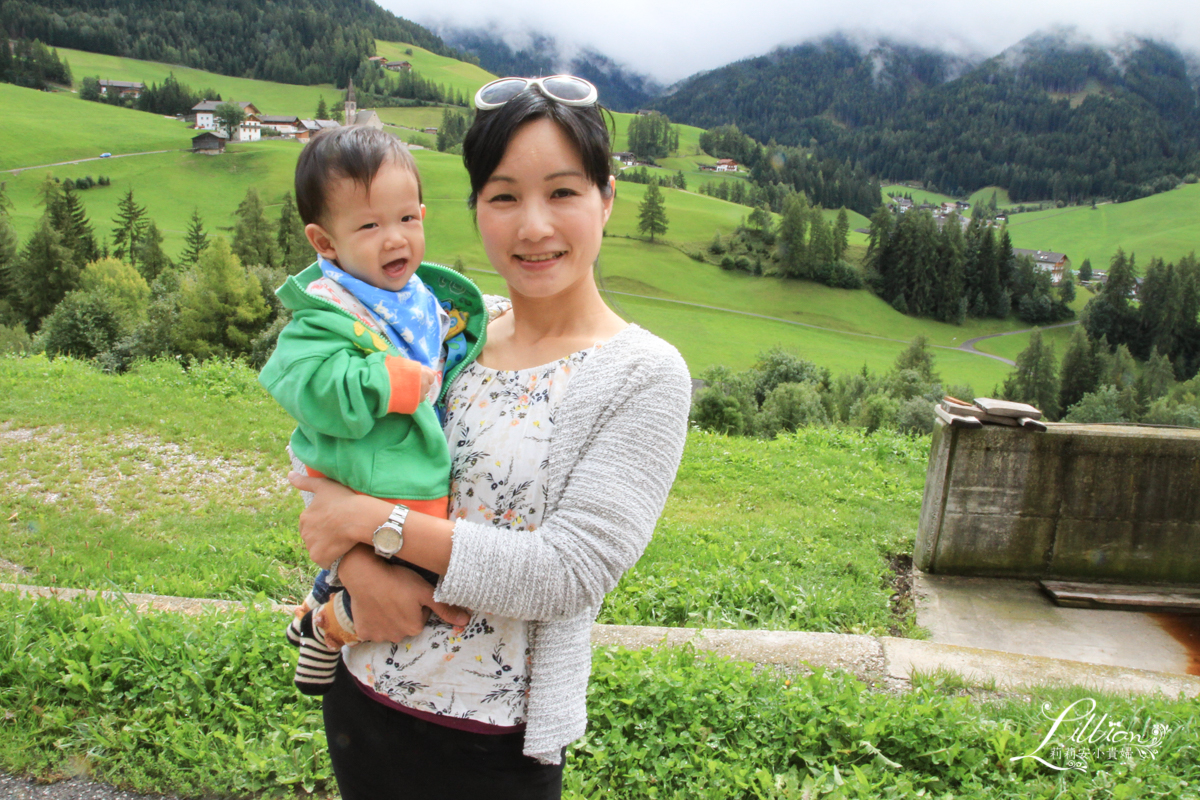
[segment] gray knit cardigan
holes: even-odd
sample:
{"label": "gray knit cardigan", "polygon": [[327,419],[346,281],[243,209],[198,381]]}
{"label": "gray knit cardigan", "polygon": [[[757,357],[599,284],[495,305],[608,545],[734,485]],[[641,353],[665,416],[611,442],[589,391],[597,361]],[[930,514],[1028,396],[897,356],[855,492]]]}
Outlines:
{"label": "gray knit cardigan", "polygon": [[629,325],[589,356],[572,376],[557,408],[549,447],[548,502],[542,526],[534,531],[516,532],[459,519],[454,525],[450,563],[436,590],[435,600],[530,621],[531,671],[524,753],[545,764],[559,764],[562,748],[583,735],[586,725],[586,691],[591,665],[590,632],[604,596],[637,561],[651,537],[676,474],[686,438],[691,386],[687,368],[676,348],[636,325]]}

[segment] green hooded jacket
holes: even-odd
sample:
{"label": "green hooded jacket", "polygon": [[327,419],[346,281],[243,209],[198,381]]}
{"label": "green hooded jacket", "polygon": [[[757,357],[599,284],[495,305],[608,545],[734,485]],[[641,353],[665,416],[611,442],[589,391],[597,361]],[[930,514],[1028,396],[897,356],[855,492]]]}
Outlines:
{"label": "green hooded jacket", "polygon": [[[405,372],[411,377],[411,364],[389,339],[379,318],[344,288],[324,278],[318,263],[287,280],[275,293],[294,316],[280,333],[277,347],[260,374],[259,381],[298,423],[289,443],[294,454],[303,464],[359,492],[385,499],[432,500],[447,496],[449,489],[450,455],[438,415],[428,400],[422,399],[412,413],[397,413],[400,391],[393,397],[393,389],[403,386]],[[447,267],[424,262],[416,273],[439,300],[449,300],[456,327],[463,326],[469,354],[444,375],[438,402],[443,402],[448,386],[458,372],[477,357],[485,342],[488,317],[481,291],[469,279]]]}

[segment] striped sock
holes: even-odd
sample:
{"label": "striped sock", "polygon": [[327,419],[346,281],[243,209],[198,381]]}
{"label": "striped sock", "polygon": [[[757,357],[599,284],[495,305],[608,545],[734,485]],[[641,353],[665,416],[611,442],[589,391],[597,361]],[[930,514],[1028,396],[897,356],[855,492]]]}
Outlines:
{"label": "striped sock", "polygon": [[313,623],[313,612],[308,612],[299,622],[299,642],[300,654],[294,678],[295,685],[302,694],[315,696],[327,693],[332,685],[341,651],[341,647],[330,647],[326,642],[324,635]]}

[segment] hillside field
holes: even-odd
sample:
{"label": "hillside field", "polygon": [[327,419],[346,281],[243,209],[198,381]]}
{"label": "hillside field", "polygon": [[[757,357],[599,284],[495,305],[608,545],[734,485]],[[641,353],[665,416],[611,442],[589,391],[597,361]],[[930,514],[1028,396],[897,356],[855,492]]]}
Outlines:
{"label": "hillside field", "polygon": [[1023,248],[1049,250],[1066,253],[1076,270],[1085,258],[1090,259],[1093,267],[1104,271],[1119,247],[1137,256],[1139,265],[1144,267],[1152,256],[1172,262],[1189,253],[1200,251],[1200,184],[1191,184],[1166,192],[1124,203],[1107,203],[1096,207],[1078,206],[1012,215],[1008,223],[1014,245]]}
{"label": "hillside field", "polygon": [[[461,92],[468,104],[472,102],[475,93],[479,88],[497,77],[475,65],[433,53],[418,46],[401,43],[376,40],[376,53],[391,60],[412,62],[414,72],[424,79],[429,80],[455,92]],[[411,54],[405,51],[412,50]]]}
{"label": "hillside field", "polygon": [[197,92],[210,88],[221,94],[223,101],[251,101],[263,114],[274,115],[295,114],[301,117],[312,117],[322,96],[328,104],[343,102],[344,92],[331,84],[302,86],[251,79],[226,76],[187,67],[63,48],[58,48],[59,55],[70,63],[76,92],[83,78],[91,76],[103,79],[160,83],[172,73],[176,79]]}
{"label": "hillside field", "polygon": [[[868,293],[835,290],[813,284],[729,273],[687,257],[680,249],[699,251],[709,244],[715,231],[730,233],[749,209],[692,192],[665,190],[666,208],[672,224],[664,242],[649,243],[636,236],[637,207],[647,187],[622,181],[601,263],[602,277],[614,304],[632,319],[680,346],[695,373],[714,363],[744,369],[760,351],[780,344],[840,374],[867,365],[874,370],[887,369],[912,337],[926,334],[935,345],[953,346],[968,337],[1019,327],[1017,322],[975,322],[961,328],[902,316]],[[163,232],[168,253],[179,254],[191,209],[198,208],[209,232],[231,233],[236,207],[252,185],[259,191],[270,213],[290,187],[299,145],[290,139],[231,144],[223,156],[204,156],[182,151],[93,161],[50,169],[29,169],[6,177],[17,234],[26,239],[38,220],[37,188],[48,172],[60,178],[108,175],[113,184],[80,192],[97,235],[109,237],[119,200],[129,187]],[[0,98],[20,113],[24,126],[0,129],[0,143],[7,158],[26,164],[98,156],[98,151],[135,152],[187,145],[191,133],[178,122],[140,112],[80,101],[78,97],[0,86]],[[469,189],[459,156],[419,149],[413,153],[422,170],[428,208],[428,259],[490,271],[464,201]],[[990,387],[1008,372],[998,361],[939,349],[939,365],[948,381]],[[86,119],[90,124],[54,130],[54,135],[30,136],[28,131],[49,130],[49,119]],[[690,308],[664,299],[744,311],[743,315]],[[98,131],[120,132],[124,150],[97,138]],[[760,315],[835,330],[825,331],[748,315]],[[852,247],[861,249],[863,236],[852,233]],[[866,225],[866,220],[853,214],[852,227]]]}

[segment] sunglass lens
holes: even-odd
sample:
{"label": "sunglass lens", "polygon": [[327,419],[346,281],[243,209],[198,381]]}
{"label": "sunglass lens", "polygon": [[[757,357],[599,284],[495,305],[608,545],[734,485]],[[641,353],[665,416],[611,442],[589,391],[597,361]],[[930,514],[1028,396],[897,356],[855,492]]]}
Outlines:
{"label": "sunglass lens", "polygon": [[497,81],[482,89],[479,96],[480,101],[490,104],[502,104],[507,102],[523,90],[528,85],[526,80],[518,78]]}
{"label": "sunglass lens", "polygon": [[555,77],[545,80],[544,85],[550,94],[559,99],[569,101],[580,101],[586,99],[591,92],[591,87],[583,81],[569,77]]}

